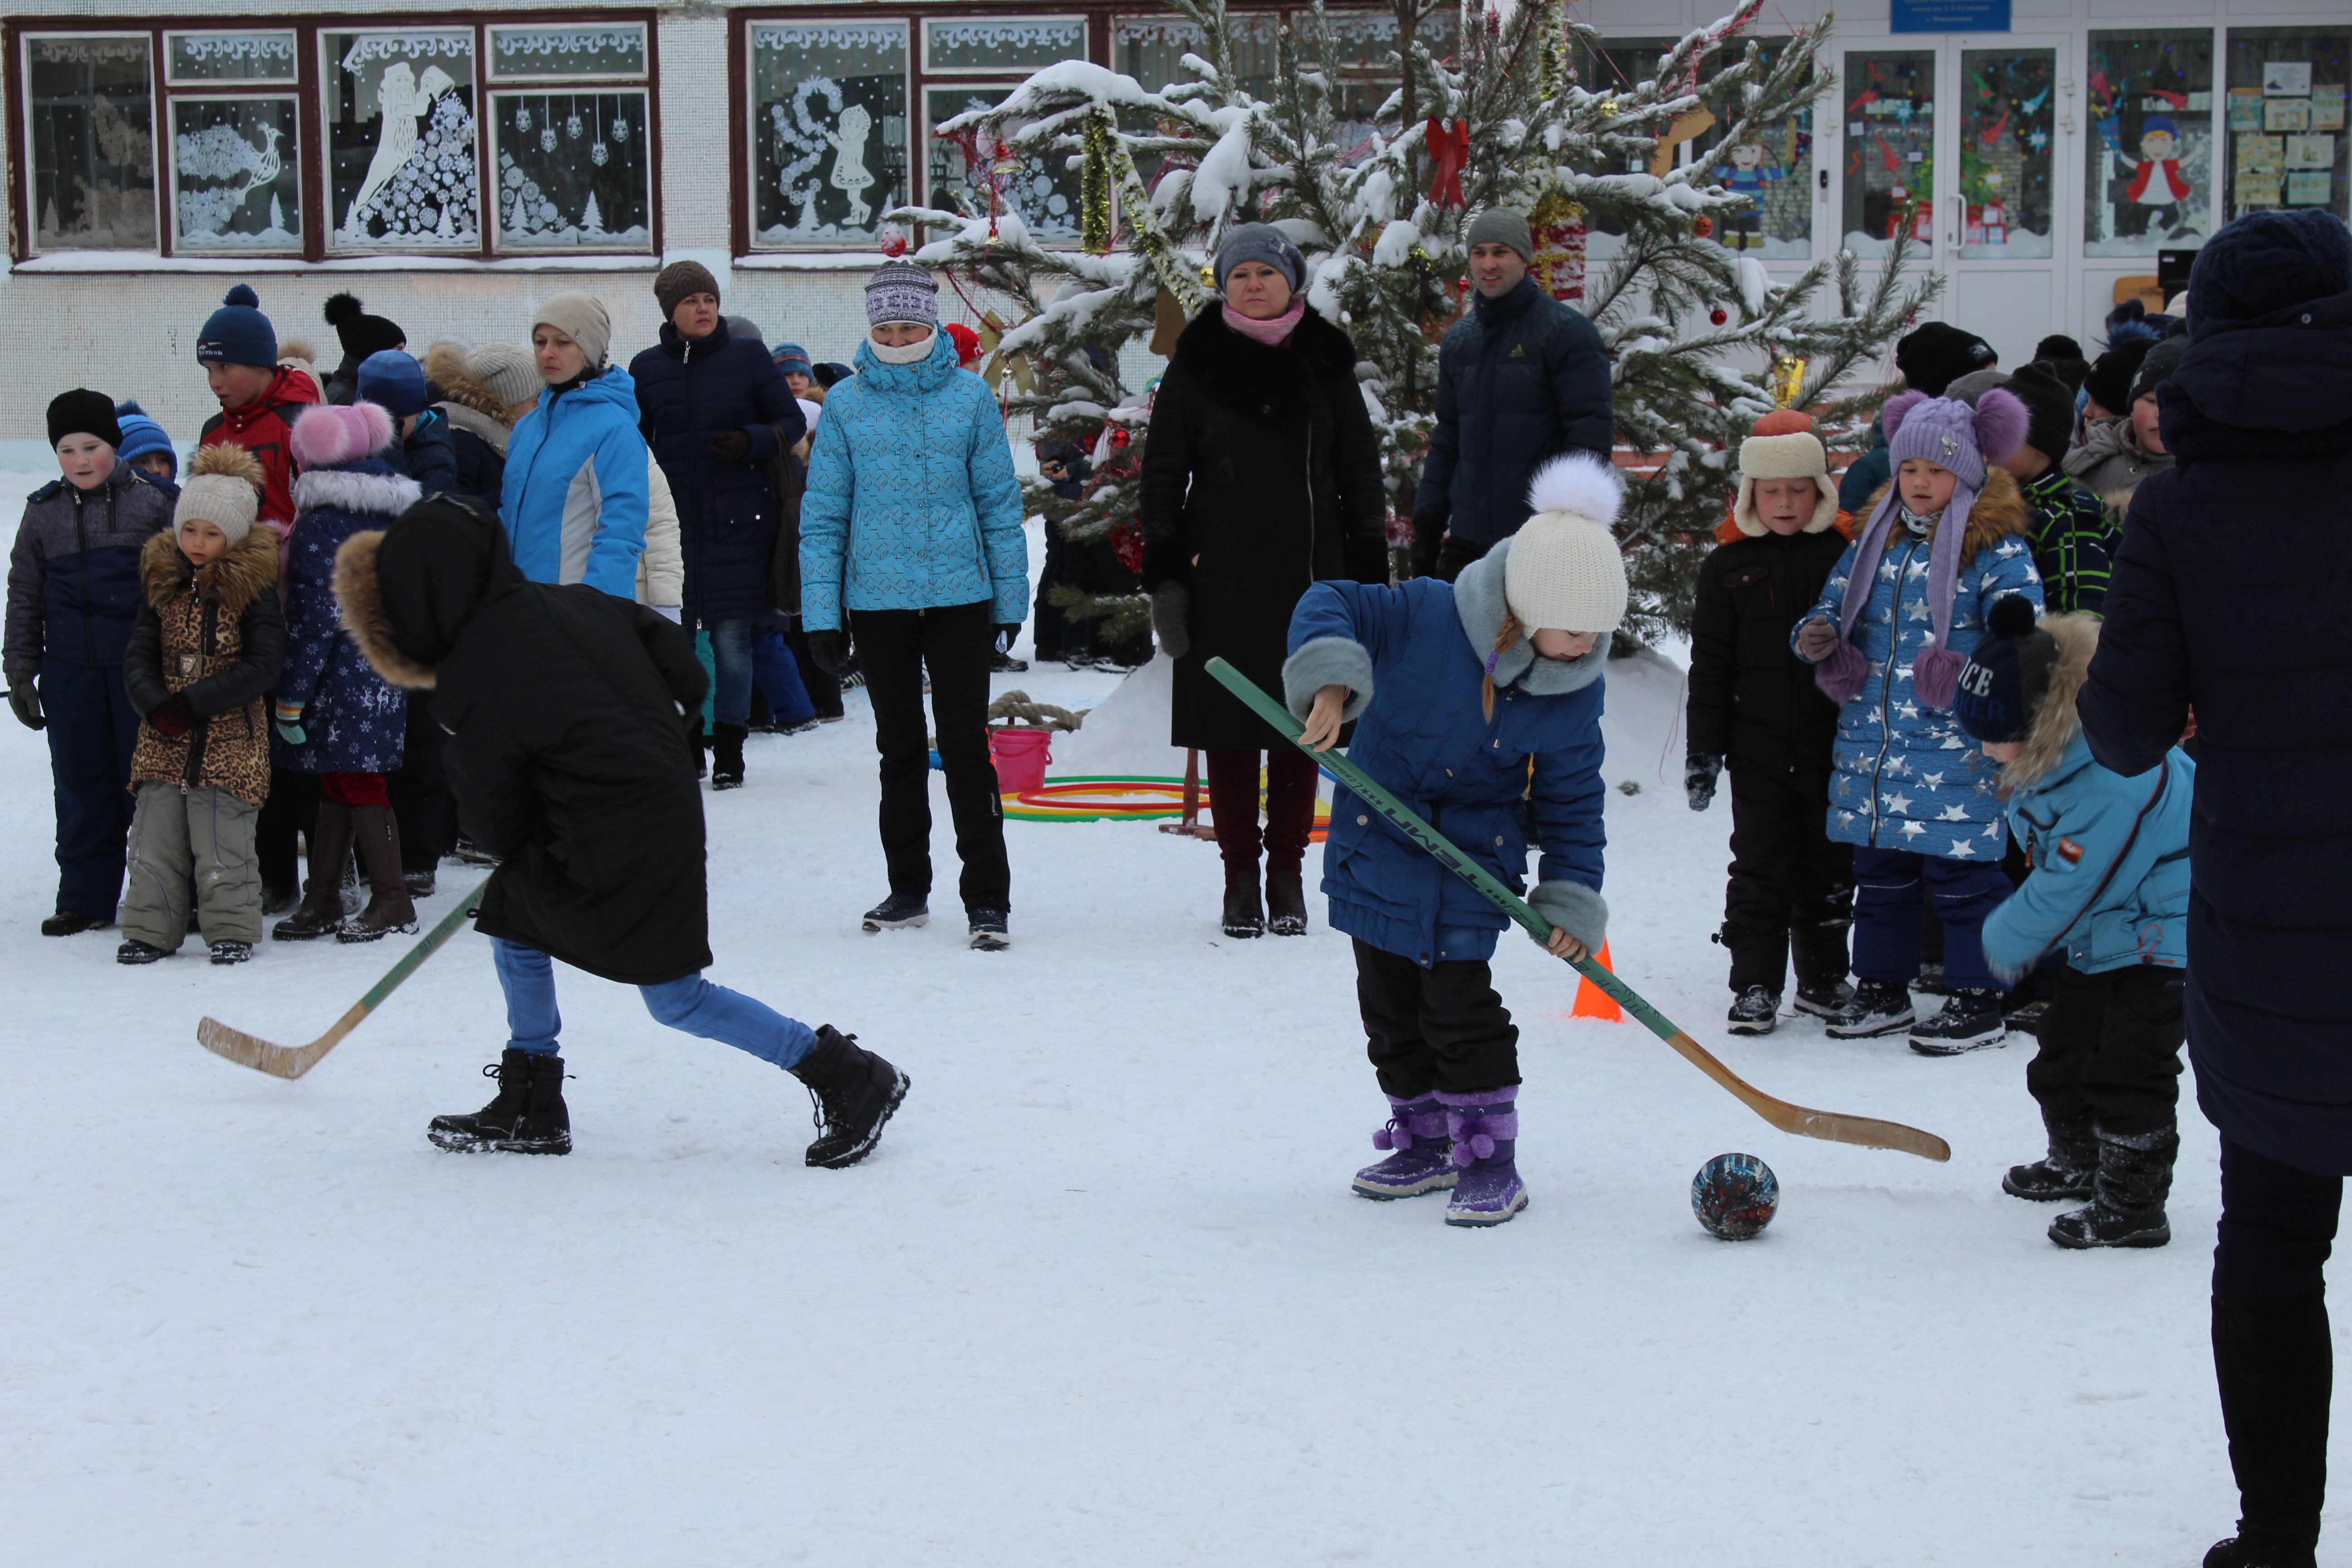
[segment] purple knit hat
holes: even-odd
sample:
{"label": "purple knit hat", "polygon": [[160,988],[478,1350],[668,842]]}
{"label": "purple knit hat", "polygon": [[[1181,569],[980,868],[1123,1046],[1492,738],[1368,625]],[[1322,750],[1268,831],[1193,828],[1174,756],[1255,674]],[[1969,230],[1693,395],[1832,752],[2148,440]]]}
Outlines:
{"label": "purple knit hat", "polygon": [[1973,408],[1961,401],[1907,392],[1887,401],[1882,416],[1898,483],[1889,485],[1857,539],[1855,558],[1841,607],[1839,644],[1814,672],[1818,688],[1841,706],[1857,695],[1869,677],[1868,660],[1849,639],[1875,584],[1878,566],[1899,510],[1899,465],[1908,459],[1926,459],[1951,470],[1957,481],[1930,547],[1928,590],[1931,623],[1930,644],[1912,662],[1912,681],[1918,699],[1935,710],[1949,709],[1965,657],[1949,647],[1955,593],[1969,512],[1987,477],[1987,466],[2016,452],[2030,426],[2030,413],[2021,400],[2003,387],[1985,391]]}

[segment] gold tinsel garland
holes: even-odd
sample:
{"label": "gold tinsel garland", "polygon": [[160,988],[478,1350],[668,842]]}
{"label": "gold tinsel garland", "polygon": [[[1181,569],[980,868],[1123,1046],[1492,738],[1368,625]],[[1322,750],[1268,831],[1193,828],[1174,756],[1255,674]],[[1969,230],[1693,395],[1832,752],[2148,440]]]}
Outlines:
{"label": "gold tinsel garland", "polygon": [[1109,114],[1096,110],[1086,115],[1082,132],[1083,158],[1080,199],[1083,249],[1095,255],[1108,254],[1112,246],[1111,192],[1113,184],[1112,149],[1117,141]]}

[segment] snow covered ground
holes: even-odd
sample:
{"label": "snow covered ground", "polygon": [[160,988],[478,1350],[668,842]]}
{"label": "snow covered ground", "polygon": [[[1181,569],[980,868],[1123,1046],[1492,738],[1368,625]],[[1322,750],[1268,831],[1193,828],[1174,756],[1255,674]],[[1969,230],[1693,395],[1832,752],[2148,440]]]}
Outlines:
{"label": "snow covered ground", "polygon": [[[1609,875],[1619,972],[1769,1093],[1943,1132],[1949,1165],[1779,1135],[1633,1025],[1569,1021],[1573,973],[1508,939],[1497,977],[1523,1027],[1526,1215],[1493,1234],[1444,1227],[1440,1198],[1376,1205],[1347,1190],[1384,1110],[1363,1060],[1344,939],[1223,941],[1214,848],[1129,824],[1012,824],[1015,947],[996,956],[963,951],[960,922],[866,937],[855,916],[882,892],[869,712],[856,697],[849,721],[802,738],[753,737],[747,789],[708,800],[717,979],[856,1034],[910,1070],[914,1089],[875,1158],[849,1172],[806,1171],[802,1090],[750,1057],[659,1029],[627,989],[562,973],[576,1153],[566,1159],[449,1156],[423,1140],[428,1116],[483,1102],[503,1019],[483,940],[465,932],[308,1079],[290,1085],[229,1066],[194,1042],[203,1013],[290,1043],[322,1031],[400,948],[266,945],[249,966],[117,968],[112,932],[50,942],[36,932],[52,890],[46,757],[38,736],[0,725],[0,793],[18,805],[0,853],[0,1092],[10,1131],[0,1150],[0,1507],[11,1563],[79,1565],[557,1561],[584,1564],[1271,1564],[1310,1563],[2191,1564],[2235,1514],[2204,1337],[2215,1139],[2191,1111],[2168,1250],[2063,1254],[2042,1236],[2053,1211],[2001,1195],[2000,1170],[2039,1152],[2022,1045],[1945,1061],[1790,1023],[1762,1042],[1727,1039],[1718,921],[1727,809],[1694,816],[1656,754],[1612,757]],[[1764,1155],[1785,1190],[1780,1219],[1755,1243],[1714,1242],[1689,1215],[1691,1173],[1728,1149]],[[1052,703],[1098,702],[1113,679],[1049,668],[999,680]],[[1672,686],[1644,677],[1614,723],[1662,733]],[[942,803],[936,842],[950,917],[953,856]],[[477,873],[449,868],[428,921]]]}

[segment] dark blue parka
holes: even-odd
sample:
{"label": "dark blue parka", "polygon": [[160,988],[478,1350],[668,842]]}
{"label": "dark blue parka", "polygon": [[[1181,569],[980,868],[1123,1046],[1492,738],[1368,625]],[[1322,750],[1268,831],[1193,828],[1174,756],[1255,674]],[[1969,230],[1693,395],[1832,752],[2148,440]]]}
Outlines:
{"label": "dark blue parka", "polygon": [[1609,461],[1614,439],[1611,365],[1597,331],[1580,312],[1546,294],[1528,278],[1497,300],[1479,299],[1446,333],[1440,351],[1436,418],[1412,507],[1416,539],[1426,545],[1449,526],[1457,539],[1486,546],[1515,533],[1530,513],[1527,497],[1529,479],[1546,460],[1579,449]]}
{"label": "dark blue parka", "polygon": [[[1497,659],[1493,718],[1482,709],[1484,666],[1504,619],[1505,542],[1451,584],[1417,577],[1398,587],[1325,580],[1309,587],[1293,615],[1284,680],[1286,701],[1303,718],[1324,684],[1349,688],[1346,716],[1357,721],[1349,759],[1516,892],[1525,888],[1524,795],[1542,836],[1541,882],[1530,901],[1551,921],[1596,951],[1605,938],[1601,719],[1609,636],[1577,661],[1538,658],[1524,639]],[[1334,797],[1322,883],[1335,929],[1423,965],[1489,959],[1507,917],[1341,787]]]}
{"label": "dark blue parka", "polygon": [[2352,585],[2352,293],[2243,321],[2199,321],[2186,358],[2158,391],[2161,436],[2178,466],[2148,476],[2134,494],[2109,587],[2104,627],[2078,710],[2098,763],[2126,777],[2146,773],[2180,738],[2193,705],[2199,750],[2190,841],[2187,1027],[2201,1109],[2229,1139],[2313,1174],[2352,1174],[2352,992],[2342,977],[2352,938],[2352,816],[2344,808],[2344,781],[2352,777],[2352,641],[2343,626],[2347,589]]}
{"label": "dark blue parka", "polygon": [[[768,472],[772,455],[797,443],[805,430],[805,418],[765,349],[754,340],[730,337],[723,320],[709,337],[690,341],[665,323],[659,345],[637,355],[630,364],[645,437],[670,484],[679,513],[685,572],[683,614],[688,627],[769,614],[768,583],[780,504]],[[710,451],[711,437],[740,429],[749,437],[749,451],[741,462],[726,463]]]}
{"label": "dark blue parka", "polygon": [[406,693],[380,679],[345,632],[333,586],[336,554],[356,533],[384,529],[421,498],[420,488],[380,455],[303,470],[295,480],[293,493],[298,513],[286,569],[286,654],[273,700],[301,709],[302,743],[293,744],[273,729],[271,749],[273,764],[302,773],[391,773],[403,763],[406,717]]}
{"label": "dark blue parka", "polygon": [[94,668],[119,668],[143,596],[139,556],[149,536],[172,525],[173,500],[132,465],[118,458],[110,475],[94,489],[81,490],[61,477],[31,494],[9,560],[4,649],[0,662],[9,671],[38,671],[46,658]]}

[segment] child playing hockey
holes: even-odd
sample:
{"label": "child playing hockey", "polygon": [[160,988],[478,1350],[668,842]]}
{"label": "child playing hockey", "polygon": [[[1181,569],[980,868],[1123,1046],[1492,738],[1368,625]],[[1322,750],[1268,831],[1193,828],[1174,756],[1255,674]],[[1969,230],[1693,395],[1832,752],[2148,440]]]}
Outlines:
{"label": "child playing hockey", "polygon": [[572,1148],[552,959],[638,989],[651,1015],[670,1027],[730,1044],[795,1074],[819,1106],[820,1134],[805,1153],[810,1166],[845,1167],[868,1154],[908,1087],[906,1075],[827,1025],[814,1031],[748,996],[710,984],[702,803],[681,713],[700,704],[708,683],[688,633],[648,608],[586,584],[529,584],[513,563],[497,514],[477,499],[451,494],[415,505],[386,531],[356,534],[340,552],[334,582],[348,630],[378,672],[402,688],[434,689],[436,717],[447,731],[446,769],[470,842],[500,860],[485,889],[478,926],[490,939],[508,1007],[509,1043],[496,1069],[498,1095],[478,1113],[436,1117],[427,1136],[442,1149],[564,1154]]}
{"label": "child playing hockey", "polygon": [[[2024,536],[2031,516],[2013,478],[1991,462],[2014,451],[2029,426],[2025,405],[2003,389],[1987,391],[1977,405],[1907,392],[1889,401],[1883,415],[1896,475],[1790,640],[1798,655],[1817,665],[1820,688],[1841,706],[1828,821],[1831,837],[1855,847],[1854,996],[1826,1027],[1833,1037],[1868,1037],[1907,1030],[1915,1051],[1946,1056],[2004,1041],[2003,994],[1985,964],[1979,940],[1983,921],[2011,886],[2000,868],[2005,844],[2000,808],[1990,793],[1990,770],[1948,714],[1957,677],[1995,598],[2019,593],[2039,609],[2042,587]],[[1916,1022],[1908,987],[1919,972],[1923,881],[1943,922],[1948,1003],[1934,1018]]]}
{"label": "child playing hockey", "polygon": [[285,650],[285,626],[277,600],[278,542],[271,530],[256,526],[267,475],[241,447],[216,445],[199,448],[175,508],[173,530],[151,538],[142,553],[142,600],[126,654],[124,679],[131,706],[143,715],[131,773],[135,800],[118,962],[142,965],[177,952],[190,921],[190,879],[196,886],[196,916],[214,964],[244,963],[262,933],[262,889],[254,855],[255,824],[270,785],[267,695],[278,680]]}
{"label": "child playing hockey", "polygon": [[1720,942],[1731,952],[1732,1032],[1762,1035],[1774,1029],[1793,948],[1799,1010],[1832,1017],[1849,1001],[1847,942],[1853,893],[1853,847],[1829,837],[1824,820],[1839,708],[1820,691],[1810,666],[1791,654],[1788,637],[1845,550],[1823,447],[1803,414],[1769,414],[1740,448],[1735,540],[1710,552],[1697,578],[1687,705],[1686,796],[1692,810],[1706,810],[1726,763],[1732,769],[1732,856]]}
{"label": "child playing hockey", "polygon": [[[1622,492],[1612,470],[1587,455],[1555,459],[1529,485],[1530,520],[1450,584],[1425,576],[1395,587],[1328,580],[1311,585],[1292,615],[1283,686],[1308,743],[1328,751],[1346,721],[1360,720],[1349,754],[1354,763],[1515,891],[1523,886],[1528,815],[1541,835],[1541,879],[1528,900],[1555,927],[1549,950],[1573,960],[1605,941],[1601,715],[1610,636],[1622,619],[1628,586],[1611,524]],[[1487,963],[1507,918],[1416,846],[1358,806],[1343,788],[1335,800],[1322,881],[1334,927],[1351,936],[1369,1053],[1392,1114],[1373,1142],[1391,1154],[1354,1177],[1359,1194],[1386,1200],[1451,1188],[1447,1224],[1477,1226],[1508,1222],[1528,1201],[1515,1165],[1517,1032],[1492,984]]]}
{"label": "child playing hockey", "polygon": [[2170,1237],[2165,1208],[2179,1139],[2174,1126],[2184,1017],[2189,822],[2196,766],[2176,747],[2152,772],[2126,779],[2095,762],[2076,715],[2075,700],[2096,647],[2099,623],[2085,616],[2053,616],[2037,626],[2025,600],[2013,596],[1999,602],[1958,684],[1954,715],[2000,768],[2011,827],[2024,848],[2030,870],[2022,885],[1983,924],[1983,953],[1996,974],[2016,976],[2053,948],[2066,955],[2026,1079],[2049,1134],[2046,1158],[2011,1169],[2002,1184],[2012,1195],[2040,1201],[2089,1197],[2089,1206],[2060,1215],[2048,1228],[2052,1241],[2071,1247],[2163,1246]]}

